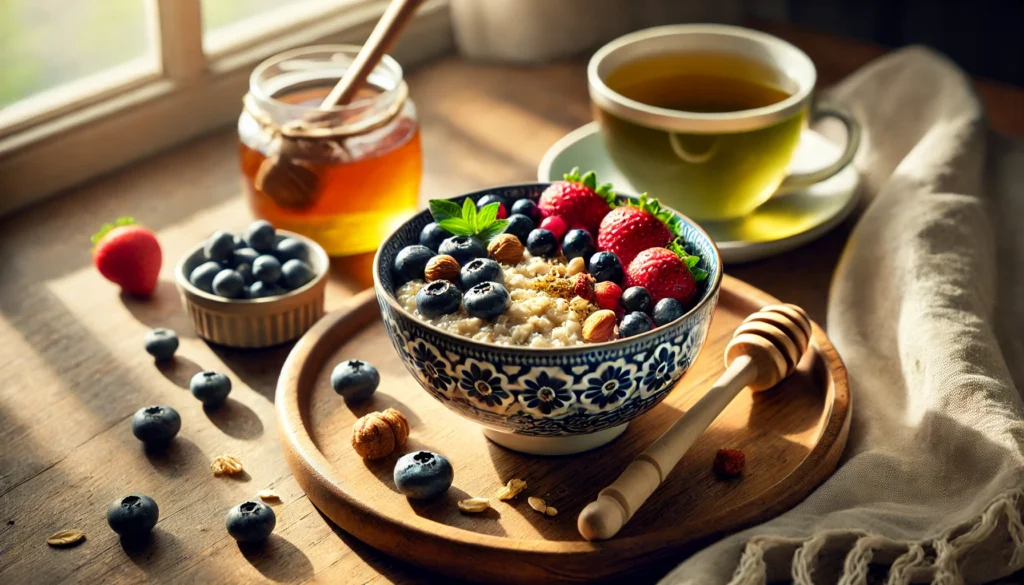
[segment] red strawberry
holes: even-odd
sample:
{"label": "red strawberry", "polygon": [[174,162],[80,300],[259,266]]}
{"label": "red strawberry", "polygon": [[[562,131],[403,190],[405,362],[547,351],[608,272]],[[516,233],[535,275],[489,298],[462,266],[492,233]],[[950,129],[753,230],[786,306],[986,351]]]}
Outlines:
{"label": "red strawberry", "polygon": [[600,308],[615,311],[619,309],[619,301],[622,294],[622,290],[616,283],[609,281],[604,281],[595,284],[595,294],[596,302]]}
{"label": "red strawberry", "polygon": [[602,219],[610,210],[610,205],[616,200],[610,184],[597,187],[596,174],[592,170],[581,177],[577,168],[570,173],[563,176],[565,180],[554,182],[542,192],[538,205],[546,216],[559,216],[566,222],[568,229],[587,229],[592,235],[596,234]]}
{"label": "red strawberry", "polygon": [[113,223],[104,225],[99,233],[92,237],[94,265],[105,278],[118,285],[127,293],[140,296],[149,296],[155,291],[162,260],[162,254],[160,246],[154,234],[146,228],[135,225],[133,218],[120,218]]}
{"label": "red strawberry", "polygon": [[629,264],[625,276],[625,287],[641,286],[647,289],[655,303],[665,298],[674,298],[687,306],[697,294],[697,284],[685,261],[673,251],[666,248],[653,247],[639,253]]}
{"label": "red strawberry", "polygon": [[597,243],[598,250],[616,253],[623,266],[627,266],[640,252],[649,248],[666,246],[675,238],[670,226],[676,221],[670,210],[662,209],[657,199],[648,199],[644,193],[638,201],[630,201],[625,205],[614,208],[602,219],[598,232]]}

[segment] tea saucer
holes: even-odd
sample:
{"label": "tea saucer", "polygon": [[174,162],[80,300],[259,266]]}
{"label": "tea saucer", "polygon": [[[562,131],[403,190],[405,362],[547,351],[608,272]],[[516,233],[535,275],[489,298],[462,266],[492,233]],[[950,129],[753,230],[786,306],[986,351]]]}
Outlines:
{"label": "tea saucer", "polygon": [[[699,223],[716,242],[724,262],[731,263],[747,262],[783,253],[807,243],[823,235],[844,220],[856,208],[859,178],[858,172],[850,165],[834,176],[807,189],[776,195],[749,215],[740,219],[716,222],[704,221]],[[637,192],[615,166],[604,146],[596,123],[592,122],[571,132],[552,145],[541,160],[538,171],[539,181],[557,181],[574,167],[595,171],[601,182],[611,182],[616,190],[627,193]],[[818,169],[838,157],[843,149],[816,131],[805,129],[790,168],[793,172]]]}

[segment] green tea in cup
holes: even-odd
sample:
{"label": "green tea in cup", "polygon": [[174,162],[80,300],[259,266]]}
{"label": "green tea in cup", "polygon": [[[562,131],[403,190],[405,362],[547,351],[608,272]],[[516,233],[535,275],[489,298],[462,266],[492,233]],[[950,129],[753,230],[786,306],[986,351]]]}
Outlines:
{"label": "green tea in cup", "polygon": [[[637,189],[648,192],[687,215],[704,220],[724,220],[747,215],[779,190],[807,186],[835,174],[851,160],[856,148],[858,130],[855,120],[833,108],[812,108],[811,97],[816,75],[810,59],[795,47],[769,35],[736,27],[717,25],[676,25],[645,30],[622,37],[596,52],[588,68],[590,95],[605,144],[615,163]],[[844,156],[824,169],[800,175],[786,175],[808,116],[834,115],[847,123],[850,138]]]}

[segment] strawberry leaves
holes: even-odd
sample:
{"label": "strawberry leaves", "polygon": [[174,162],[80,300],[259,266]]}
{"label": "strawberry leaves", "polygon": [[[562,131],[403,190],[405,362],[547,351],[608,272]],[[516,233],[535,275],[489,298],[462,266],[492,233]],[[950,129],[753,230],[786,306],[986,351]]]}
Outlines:
{"label": "strawberry leaves", "polygon": [[701,257],[694,255],[689,255],[684,249],[681,236],[676,239],[665,247],[676,254],[685,264],[693,277],[695,282],[699,283],[705,281],[708,277],[708,272],[698,267]]}
{"label": "strawberry leaves", "polygon": [[99,231],[90,238],[91,243],[94,245],[98,244],[108,233],[116,228],[135,224],[134,218],[130,217],[122,217],[117,219],[113,222],[104,224]]}
{"label": "strawberry leaves", "polygon": [[500,203],[489,204],[478,210],[473,199],[465,198],[461,207],[451,200],[430,200],[429,207],[432,215],[441,228],[456,236],[474,236],[486,242],[502,232],[508,224],[507,220],[497,219]]}
{"label": "strawberry leaves", "polygon": [[578,167],[574,167],[570,172],[563,175],[563,179],[566,181],[579,184],[593,191],[607,202],[613,208],[616,204],[616,194],[611,183],[598,184],[595,171],[589,171],[581,176],[580,171]]}
{"label": "strawberry leaves", "polygon": [[648,197],[647,193],[643,193],[636,199],[626,198],[621,205],[633,207],[640,209],[647,212],[666,225],[672,233],[678,236],[679,234],[678,228],[681,220],[672,211],[667,208],[663,208],[657,199]]}

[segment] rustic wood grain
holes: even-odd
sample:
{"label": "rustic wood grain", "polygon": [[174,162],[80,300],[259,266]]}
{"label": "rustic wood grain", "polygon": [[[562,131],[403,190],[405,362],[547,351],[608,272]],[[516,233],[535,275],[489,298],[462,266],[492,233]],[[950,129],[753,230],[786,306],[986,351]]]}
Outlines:
{"label": "rustic wood grain", "polygon": [[[391,347],[371,290],[358,295],[349,310],[338,311],[318,323],[297,345],[282,369],[276,400],[286,457],[299,484],[320,509],[347,531],[378,548],[454,576],[487,582],[529,583],[559,581],[579,582],[631,575],[636,570],[679,554],[686,547],[772,516],[798,502],[832,472],[845,443],[851,410],[844,366],[820,328],[813,329],[812,346],[789,377],[767,393],[742,392],[709,427],[653,495],[616,537],[606,542],[585,542],[577,531],[576,516],[632,459],[696,402],[725,369],[722,356],[737,326],[751,313],[778,301],[735,279],[726,276],[707,342],[695,363],[661,405],[632,422],[626,433],[607,446],[573,457],[530,457],[495,446],[484,438],[478,425],[465,420],[421,389]],[[455,466],[455,483],[443,497],[426,503],[407,500],[394,488],[391,473],[399,456],[422,449],[443,453]],[[384,459],[364,462],[350,446],[351,428],[357,417],[395,407],[407,416],[412,431],[406,445]],[[367,351],[380,350],[372,359],[381,374],[381,386],[369,400],[349,405],[332,390],[329,377],[334,365],[344,359],[368,359]],[[478,515],[461,514],[455,503],[470,497],[493,498],[501,486],[514,477],[528,481],[528,489],[512,502],[493,501],[490,512]],[[725,446],[744,449],[748,462],[741,479],[722,481],[710,470],[716,451]],[[560,511],[556,517],[542,516],[525,504],[528,496],[540,497]]]}
{"label": "rustic wood grain", "polygon": [[[233,127],[229,127],[67,192],[0,222],[0,582],[5,583],[299,583],[311,580],[342,583],[425,583],[436,577],[371,549],[332,525],[309,502],[288,470],[278,441],[272,403],[277,374],[290,348],[283,347],[256,354],[210,347],[193,336],[170,279],[173,260],[192,244],[219,228],[240,229],[250,216],[240,196]],[[469,64],[449,57],[410,74],[411,93],[421,113],[425,154],[424,199],[506,182],[533,180],[541,155],[558,136],[590,120],[583,61],[525,68]],[[146,302],[123,297],[90,266],[88,237],[103,221],[130,214],[157,231],[167,259],[157,296]],[[811,245],[778,257],[727,271],[786,301],[800,304],[822,323],[829,278],[849,229],[844,226]],[[222,528],[227,508],[271,486],[282,495],[275,534],[264,550],[239,549]],[[131,491],[144,491],[158,500],[162,516],[150,548],[125,552],[103,519],[107,503]],[[883,50],[777,26],[771,30],[803,46],[818,64],[823,84],[836,81]],[[130,416],[138,407],[167,403],[180,411],[184,425],[175,446],[164,456],[147,457],[129,431]],[[1022,137],[1022,89],[982,82],[978,85],[995,129]],[[235,385],[226,409],[207,415],[185,389],[190,375],[201,368],[225,370]],[[327,293],[328,309],[335,309],[368,284],[370,257],[335,260]],[[154,326],[170,326],[181,334],[180,358],[170,367],[157,367],[142,349],[142,335]],[[213,478],[208,461],[222,452],[240,456],[248,473],[241,479]],[[51,533],[71,527],[85,531],[88,540],[71,549],[53,549],[44,542]],[[656,566],[645,576],[648,581],[663,575],[668,567]]]}

